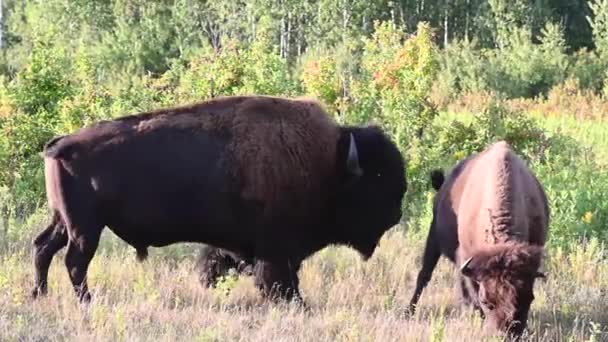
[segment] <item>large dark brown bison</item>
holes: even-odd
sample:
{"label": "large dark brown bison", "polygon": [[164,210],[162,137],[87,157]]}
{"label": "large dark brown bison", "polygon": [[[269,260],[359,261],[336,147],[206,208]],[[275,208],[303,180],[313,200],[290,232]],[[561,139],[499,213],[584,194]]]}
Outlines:
{"label": "large dark brown bison", "polygon": [[256,260],[254,271],[257,285],[264,294],[286,298],[299,297],[297,273],[303,260],[313,253],[331,244],[351,245],[367,259],[372,255],[383,233],[399,222],[406,183],[403,158],[396,147],[378,127],[338,127],[317,103],[311,101],[252,96],[220,98],[188,106],[138,114],[100,123],[48,142],[44,149],[45,178],[48,203],[53,212],[52,222],[34,241],[35,280],[34,296],[47,292],[48,266],[54,254],[67,244],[65,261],[74,289],[81,300],[90,300],[86,282],[87,268],[96,251],[102,229],[106,226],[122,239],[135,248],[140,259],[146,258],[148,246],[163,246],[180,242],[200,242],[235,253],[247,260]]}
{"label": "large dark brown bison", "polygon": [[461,273],[460,282],[463,299],[481,312],[489,327],[518,336],[522,333],[526,326],[528,312],[533,298],[534,279],[545,276],[539,271],[549,220],[549,211],[546,197],[541,185],[522,160],[514,153],[506,142],[502,141],[489,146],[485,151],[471,156],[457,164],[444,183],[443,172],[437,171],[431,175],[433,186],[438,192],[434,200],[433,217],[425,248],[422,268],[418,276],[416,288],[410,303],[409,312],[413,313],[422,291],[429,281],[441,254],[460,266]]}

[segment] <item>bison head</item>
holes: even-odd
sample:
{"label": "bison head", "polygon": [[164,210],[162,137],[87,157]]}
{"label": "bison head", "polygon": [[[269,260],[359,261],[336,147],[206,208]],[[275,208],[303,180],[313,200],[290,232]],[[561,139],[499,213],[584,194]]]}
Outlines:
{"label": "bison head", "polygon": [[371,257],[382,235],[389,229],[399,222],[402,214],[402,200],[407,187],[403,158],[396,146],[378,127],[343,127],[337,150],[337,158],[338,174],[342,176],[339,182],[339,191],[337,195],[336,216],[337,241],[351,246],[358,250],[365,259]]}
{"label": "bison head", "polygon": [[535,279],[545,276],[538,271],[542,254],[542,247],[533,245],[513,244],[503,244],[475,254],[464,262],[461,267],[461,273],[476,284],[478,304],[486,317],[487,327],[508,333],[513,336],[520,336],[526,327],[529,308],[534,298],[533,287]]}

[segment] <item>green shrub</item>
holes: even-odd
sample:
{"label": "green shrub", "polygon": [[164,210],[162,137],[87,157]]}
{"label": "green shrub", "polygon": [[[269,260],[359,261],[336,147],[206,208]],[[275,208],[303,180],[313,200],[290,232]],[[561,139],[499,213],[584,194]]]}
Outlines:
{"label": "green shrub", "polygon": [[300,78],[306,93],[314,96],[328,105],[333,112],[337,109],[333,106],[338,102],[343,86],[339,77],[335,59],[330,55],[315,56],[304,63],[302,70],[300,72]]}
{"label": "green shrub", "polygon": [[472,120],[468,123],[456,121],[439,128],[436,146],[440,149],[442,155],[451,156],[453,163],[465,156],[485,149],[489,144],[501,140],[505,140],[518,152],[538,159],[550,143],[544,132],[533,118],[520,111],[513,111],[498,101],[492,101],[481,112],[474,115]]}
{"label": "green shrub", "polygon": [[534,163],[533,167],[544,187],[549,201],[551,213],[551,219],[549,236],[551,244],[568,249],[576,248],[579,242],[585,239],[597,238],[605,242],[608,238],[608,233],[605,228],[608,221],[608,173],[605,166],[598,165],[592,152],[587,148],[573,148],[571,143],[558,142],[554,140],[551,149],[547,151],[543,162]]}
{"label": "green shrub", "polygon": [[240,94],[287,95],[293,94],[295,89],[295,85],[289,72],[287,61],[281,58],[273,46],[266,32],[260,32],[253,43],[245,50],[243,60],[244,67],[242,78],[242,85],[236,92]]}
{"label": "green shrub", "polygon": [[58,105],[61,100],[70,96],[73,92],[73,88],[68,77],[70,74],[70,67],[67,59],[64,53],[59,49],[43,41],[35,42],[28,64],[25,69],[17,75],[16,80],[10,84],[10,93],[16,110],[29,115],[37,115],[38,112],[55,113]]}

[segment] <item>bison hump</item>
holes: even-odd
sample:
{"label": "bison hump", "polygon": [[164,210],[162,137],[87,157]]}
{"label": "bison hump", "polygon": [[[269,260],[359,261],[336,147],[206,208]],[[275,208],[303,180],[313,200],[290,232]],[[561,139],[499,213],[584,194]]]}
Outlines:
{"label": "bison hump", "polygon": [[338,128],[323,109],[314,103],[303,101],[282,101],[271,99],[256,99],[239,107],[232,128],[233,137],[233,150],[245,185],[242,191],[243,198],[259,200],[264,204],[264,211],[277,213],[278,207],[292,209],[305,207],[317,203],[324,190],[324,181],[333,174],[335,167],[336,146],[339,134]]}

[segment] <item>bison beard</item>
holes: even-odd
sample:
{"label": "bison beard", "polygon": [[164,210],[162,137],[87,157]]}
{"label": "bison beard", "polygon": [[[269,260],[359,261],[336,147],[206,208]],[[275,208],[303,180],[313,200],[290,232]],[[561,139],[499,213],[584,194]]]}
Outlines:
{"label": "bison beard", "polygon": [[[96,251],[102,229],[106,227],[137,250],[138,259],[146,258],[148,246],[158,247],[180,242],[201,242],[231,253],[245,260],[256,260],[254,272],[257,286],[267,295],[288,298],[299,296],[297,273],[303,260],[315,252],[331,244],[346,244],[356,249],[366,258],[370,257],[383,233],[398,222],[401,215],[401,203],[406,187],[403,158],[394,144],[376,127],[349,127],[336,125],[319,105],[312,101],[250,96],[220,98],[192,105],[138,114],[96,124],[69,135],[55,138],[47,143],[44,152],[45,179],[48,203],[53,213],[52,223],[34,240],[35,285],[34,296],[46,293],[48,268],[55,253],[67,245],[65,262],[73,287],[82,301],[90,299],[86,279],[87,268]],[[212,278],[221,273],[230,261],[211,249],[206,260],[219,262],[200,265]]]}
{"label": "bison beard", "polygon": [[425,247],[422,265],[416,283],[416,288],[410,302],[409,313],[413,313],[423,290],[428,283],[441,254],[460,266],[460,289],[464,301],[479,310],[489,326],[518,338],[526,327],[528,313],[533,297],[534,279],[545,276],[539,272],[548,225],[549,215],[548,203],[541,185],[522,160],[513,153],[506,142],[497,142],[479,154],[475,154],[460,162],[445,180],[441,171],[431,172],[431,182],[436,192],[433,208],[433,217]]}

